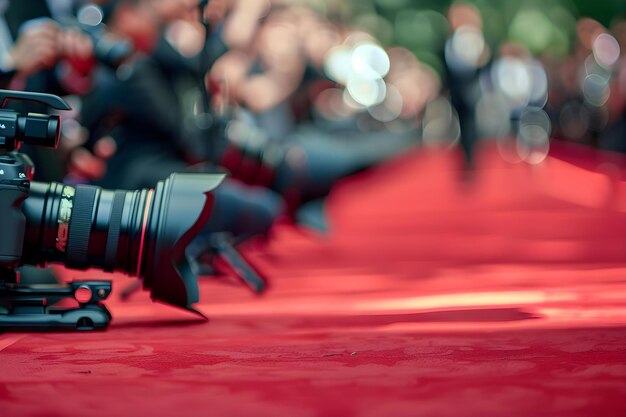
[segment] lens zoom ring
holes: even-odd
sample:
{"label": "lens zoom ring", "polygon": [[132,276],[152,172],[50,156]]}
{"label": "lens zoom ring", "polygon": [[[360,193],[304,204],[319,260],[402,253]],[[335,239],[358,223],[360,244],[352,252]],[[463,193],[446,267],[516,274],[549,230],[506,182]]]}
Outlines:
{"label": "lens zoom ring", "polygon": [[98,188],[91,186],[80,185],[76,187],[76,191],[69,228],[69,233],[67,245],[66,266],[70,268],[81,269],[86,269],[88,265],[87,259],[89,242],[92,224],[93,210]]}
{"label": "lens zoom ring", "polygon": [[125,191],[117,190],[115,193],[112,206],[110,218],[106,245],[103,269],[104,271],[111,272],[115,269],[115,264],[121,228],[121,223],[125,199],[127,192]]}

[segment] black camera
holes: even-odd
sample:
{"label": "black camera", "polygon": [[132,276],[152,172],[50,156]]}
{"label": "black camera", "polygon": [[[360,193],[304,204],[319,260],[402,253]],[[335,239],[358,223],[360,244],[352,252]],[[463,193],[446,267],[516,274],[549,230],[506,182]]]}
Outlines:
{"label": "black camera", "polygon": [[[153,300],[192,310],[192,305],[198,301],[198,284],[185,252],[186,248],[210,219],[214,200],[213,191],[224,178],[222,174],[173,174],[153,188],[133,191],[109,190],[87,185],[72,186],[59,183],[42,183],[32,181],[34,167],[28,156],[18,152],[20,143],[56,148],[59,142],[61,118],[55,115],[22,114],[3,108],[8,100],[37,102],[58,110],[70,110],[68,104],[58,96],[46,94],[0,90],[0,231],[0,330],[11,329],[27,330],[100,329],[107,326],[111,317],[102,302],[111,292],[110,281],[75,282],[58,288],[40,288],[20,286],[17,268],[24,264],[44,266],[48,263],[60,263],[75,269],[97,268],[106,271],[118,271],[140,278]],[[55,308],[54,303],[68,296],[80,304],[77,308]]]}
{"label": "black camera", "polygon": [[63,17],[56,20],[65,28],[72,28],[80,30],[90,38],[94,47],[94,58],[100,63],[109,67],[114,68],[118,67],[131,57],[135,50],[131,42],[127,40],[117,37],[111,34],[103,21],[104,17],[104,13],[101,7],[95,4],[89,3],[77,9],[76,17]]}

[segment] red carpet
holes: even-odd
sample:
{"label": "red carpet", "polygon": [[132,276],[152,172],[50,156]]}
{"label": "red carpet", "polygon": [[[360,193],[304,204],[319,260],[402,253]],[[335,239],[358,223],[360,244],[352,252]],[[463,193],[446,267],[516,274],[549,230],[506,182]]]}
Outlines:
{"label": "red carpet", "polygon": [[[279,225],[268,247],[248,247],[248,257],[272,278],[272,290],[260,299],[239,288],[203,281],[201,310],[212,319],[207,324],[184,312],[149,302],[142,292],[126,304],[111,296],[112,327],[104,333],[0,334],[0,416],[268,416],[277,417],[332,416],[626,416],[626,164],[623,158],[558,146],[541,166],[504,163],[492,149],[483,153],[473,182],[462,181],[451,154],[423,150],[341,184],[331,195],[329,206],[332,234],[325,239]],[[130,280],[119,277],[115,285],[118,292]],[[92,272],[82,277],[100,278]]]}

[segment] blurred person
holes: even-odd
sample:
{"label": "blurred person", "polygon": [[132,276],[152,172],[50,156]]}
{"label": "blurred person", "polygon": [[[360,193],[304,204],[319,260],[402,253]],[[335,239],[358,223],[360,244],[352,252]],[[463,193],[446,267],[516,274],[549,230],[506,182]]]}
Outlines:
{"label": "blurred person", "polygon": [[[226,167],[234,177],[248,183],[264,186],[280,193],[294,210],[303,203],[326,195],[334,183],[339,179],[380,162],[415,143],[414,134],[405,134],[395,138],[386,133],[370,136],[365,132],[356,130],[343,138],[323,133],[311,126],[298,128],[294,135],[278,138],[286,144],[276,147],[267,140],[256,141],[257,147],[250,147],[250,131],[257,138],[269,138],[267,132],[247,116],[249,112],[242,108],[234,113],[238,120],[230,120],[234,114],[204,113],[201,103],[202,92],[198,90],[194,79],[201,68],[187,65],[195,58],[182,56],[167,36],[167,18],[158,14],[150,1],[121,2],[109,23],[111,29],[125,36],[142,39],[145,43],[154,45],[151,54],[136,60],[131,67],[115,74],[108,73],[108,79],[98,82],[100,88],[84,100],[83,121],[96,139],[107,134],[114,138],[117,151],[106,163],[106,173],[97,182],[108,187],[120,183],[127,187],[147,186],[168,173],[207,160]],[[159,40],[153,27],[141,32],[135,28],[125,32],[129,22],[135,20],[147,21],[153,19],[154,24],[163,29]],[[281,56],[292,59],[291,52],[284,50]],[[259,99],[266,100],[265,91],[258,91]],[[231,89],[236,82],[230,81],[226,89]],[[233,154],[244,155],[244,161]],[[269,157],[273,153],[276,159]]]}
{"label": "blurred person", "polygon": [[[0,3],[0,80],[3,88],[60,94],[84,94],[90,87],[90,72],[93,67],[93,46],[90,39],[76,29],[62,29],[53,19],[52,9],[58,15],[68,12],[59,6],[58,2],[35,0],[26,2],[5,0]],[[37,180],[61,180],[64,169],[63,162],[56,153],[49,150],[24,146],[23,150],[33,158],[37,168],[35,175]],[[23,104],[11,103],[8,105],[18,111],[25,111]],[[29,106],[28,110],[45,112],[44,108]],[[54,4],[56,8],[50,8],[49,4]]]}
{"label": "blurred person", "polygon": [[[27,77],[35,73],[45,69],[51,68],[57,60],[56,35],[56,30],[52,24],[46,24],[36,31],[31,31],[18,37],[14,43],[11,35],[4,19],[0,19],[0,36],[2,59],[0,70],[0,79],[2,83],[2,88],[7,88],[15,77]],[[4,3],[5,7],[9,4]]]}
{"label": "blurred person", "polygon": [[[87,151],[94,151],[97,157],[101,156],[101,139],[105,139],[105,148],[115,152],[105,152],[108,167],[102,178],[93,178],[105,186],[122,186],[130,188],[150,186],[169,173],[187,167],[188,163],[200,162],[207,159],[206,139],[198,138],[204,131],[192,119],[205,117],[202,111],[195,113],[199,99],[197,79],[203,81],[203,71],[196,57],[187,57],[178,52],[166,38],[166,30],[169,20],[177,17],[159,0],[119,0],[106,22],[112,32],[131,41],[135,46],[137,53],[134,60],[116,71],[104,67],[97,72],[98,88],[83,99],[81,121],[90,132],[91,136],[86,149],[73,156],[72,161],[75,167],[90,165],[82,162],[79,158],[89,158]],[[130,171],[139,164],[129,162],[129,158],[147,158],[148,154],[160,159],[162,171],[156,170],[140,171],[142,175],[131,175]],[[181,12],[180,17],[189,15]],[[183,0],[181,4],[190,4]]]}
{"label": "blurred person", "polygon": [[[52,19],[69,13],[68,8],[72,3],[65,3],[66,7],[56,1],[33,0],[26,2],[3,0],[0,4],[0,63],[5,88],[10,85],[6,81],[13,80],[13,88],[26,88],[32,91],[44,91],[72,93],[83,93],[89,88],[74,81],[77,78],[85,78],[93,65],[93,44],[89,38],[76,29],[63,29]],[[52,74],[45,72],[52,69],[57,65],[61,65]]]}
{"label": "blurred person", "polygon": [[[373,119],[363,106],[360,112],[352,111],[345,124],[302,118],[303,109],[313,109],[318,97],[325,88],[337,90],[337,85],[324,74],[329,51],[346,43],[348,49],[357,47],[367,40],[379,53],[386,54],[368,34],[350,29],[337,29],[304,7],[275,7],[262,19],[251,24],[256,31],[256,35],[247,37],[249,44],[240,43],[218,59],[211,71],[211,80],[222,86],[220,100],[236,108],[236,118],[230,122],[227,130],[224,156],[220,163],[235,177],[247,183],[262,185],[278,192],[285,198],[290,213],[296,220],[310,224],[314,222],[319,226],[324,213],[311,214],[310,207],[322,207],[323,199],[338,180],[375,165],[417,144],[418,131],[410,124],[400,132],[392,132],[382,123]],[[315,41],[317,33],[320,28],[323,35],[319,44]],[[293,112],[296,105],[300,114]]]}
{"label": "blurred person", "polygon": [[608,126],[602,134],[600,138],[600,147],[611,150],[622,152],[626,152],[626,18],[623,16],[616,19],[611,27],[611,31],[615,38],[620,52],[618,60],[615,64],[607,102],[608,118]]}
{"label": "blurred person", "polygon": [[481,71],[489,64],[490,52],[483,35],[483,23],[481,14],[475,6],[462,2],[458,2],[449,7],[448,14],[451,32],[445,46],[446,79],[452,105],[458,115],[460,127],[460,142],[466,166],[470,168],[473,166],[476,143],[478,136],[476,124],[476,105],[478,101],[478,87]]}
{"label": "blurred person", "polygon": [[283,138],[293,127],[294,122],[289,105],[289,100],[299,87],[304,75],[306,63],[300,49],[297,30],[297,24],[288,8],[270,12],[268,1],[255,2],[255,7],[245,7],[251,2],[244,0],[237,2],[231,13],[226,16],[223,34],[228,50],[211,69],[211,78],[227,87],[229,99],[251,111],[258,123],[275,138]]}
{"label": "blurred person", "polygon": [[[180,19],[187,19],[192,13],[190,7],[179,14],[175,14],[159,0],[118,0],[106,23],[112,32],[132,41],[137,51],[135,59],[116,70],[101,67],[96,75],[97,88],[83,98],[80,121],[91,134],[84,147],[77,149],[72,156],[72,181],[89,180],[93,183],[109,188],[121,188],[130,189],[151,187],[174,172],[193,170],[197,172],[216,172],[216,168],[208,163],[210,136],[207,130],[210,116],[202,110],[198,80],[203,83],[201,63],[197,56],[188,57],[181,54],[166,37],[167,25]],[[209,224],[209,232],[228,231],[239,237],[266,233],[282,211],[280,198],[269,191],[245,187],[228,180],[215,191],[216,203],[213,219],[220,219]],[[184,1],[179,4],[190,4]]]}
{"label": "blurred person", "polygon": [[557,135],[564,139],[614,150],[626,150],[624,143],[622,122],[624,113],[625,100],[623,91],[624,51],[623,39],[620,45],[619,25],[620,19],[616,19],[612,32],[596,20],[584,17],[578,20],[576,27],[576,41],[572,52],[562,62],[550,65],[550,95],[548,103],[557,129]]}

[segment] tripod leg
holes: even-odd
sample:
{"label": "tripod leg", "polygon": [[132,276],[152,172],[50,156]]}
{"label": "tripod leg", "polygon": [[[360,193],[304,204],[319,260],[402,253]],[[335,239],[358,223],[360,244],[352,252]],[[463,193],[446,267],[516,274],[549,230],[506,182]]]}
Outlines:
{"label": "tripod leg", "polygon": [[235,248],[230,242],[229,236],[224,233],[216,233],[211,237],[212,245],[217,255],[234,271],[238,278],[242,281],[255,293],[261,293],[267,289],[267,282],[265,278],[248,263]]}

